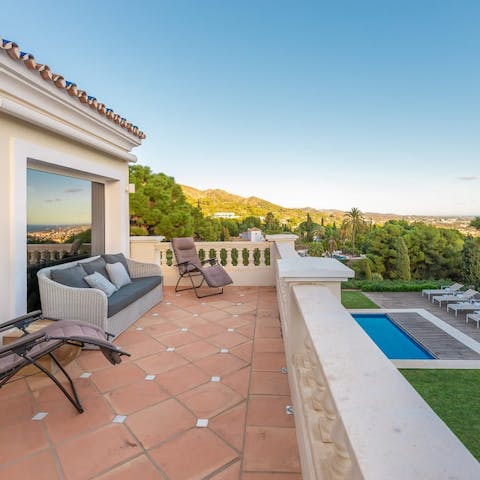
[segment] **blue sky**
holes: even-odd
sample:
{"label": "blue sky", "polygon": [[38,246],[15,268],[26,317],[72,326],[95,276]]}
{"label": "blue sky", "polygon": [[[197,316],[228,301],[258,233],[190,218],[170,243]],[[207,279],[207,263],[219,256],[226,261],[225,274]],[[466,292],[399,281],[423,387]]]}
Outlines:
{"label": "blue sky", "polygon": [[84,1],[75,6],[61,1],[18,1],[2,4],[1,36],[16,41],[20,47],[142,128],[148,135],[142,146],[135,151],[140,163],[173,176],[178,182],[200,188],[220,188],[245,196],[255,195],[285,206],[348,209],[354,206],[366,211],[423,214],[480,214],[480,31],[480,2],[475,0],[249,1]]}

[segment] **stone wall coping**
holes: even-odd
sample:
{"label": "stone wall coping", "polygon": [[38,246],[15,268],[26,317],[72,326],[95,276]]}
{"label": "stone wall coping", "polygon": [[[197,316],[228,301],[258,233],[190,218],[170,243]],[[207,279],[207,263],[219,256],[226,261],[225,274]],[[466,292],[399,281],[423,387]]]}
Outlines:
{"label": "stone wall coping", "polygon": [[268,234],[264,237],[269,241],[278,242],[288,241],[289,242],[297,240],[299,238],[298,235],[292,234]]}
{"label": "stone wall coping", "polygon": [[294,257],[283,258],[278,260],[278,273],[280,278],[287,280],[295,279],[296,280],[304,278],[310,280],[314,279],[318,280],[341,281],[345,281],[349,278],[353,278],[355,274],[354,271],[337,260],[330,258],[308,257],[301,257],[298,256]]}
{"label": "stone wall coping", "polygon": [[333,398],[364,479],[393,480],[416,479],[428,480],[480,478],[480,465],[458,439],[371,340],[327,288],[313,285],[298,285],[293,287],[293,294],[319,360]]}
{"label": "stone wall coping", "polygon": [[161,242],[166,238],[163,236],[130,236],[130,240],[131,242],[140,243]]}

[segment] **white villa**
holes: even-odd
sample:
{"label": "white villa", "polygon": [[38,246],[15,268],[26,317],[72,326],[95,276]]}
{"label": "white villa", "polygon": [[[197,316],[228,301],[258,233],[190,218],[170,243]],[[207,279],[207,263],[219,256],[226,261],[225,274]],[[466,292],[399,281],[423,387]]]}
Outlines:
{"label": "white villa", "polygon": [[26,308],[26,209],[27,187],[26,178],[27,168],[84,179],[92,182],[92,253],[121,251],[129,253],[129,202],[128,163],[137,161],[131,150],[139,145],[146,135],[124,118],[62,76],[51,71],[48,65],[39,64],[31,54],[21,52],[16,43],[0,39],[0,157],[2,161],[0,222],[2,226],[0,234],[0,244],[4,253],[0,260],[0,316],[5,319],[24,313]]}
{"label": "white villa", "polygon": [[[480,465],[451,431],[409,384],[396,368],[367,337],[340,302],[340,283],[354,276],[354,272],[333,258],[301,258],[294,250],[295,235],[267,235],[265,240],[258,229],[249,229],[248,241],[198,243],[206,252],[215,251],[234,280],[234,288],[246,288],[232,308],[228,318],[236,319],[241,313],[243,295],[249,296],[248,287],[269,289],[269,302],[254,304],[259,318],[275,315],[276,329],[282,332],[277,343],[260,339],[263,345],[282,343],[287,365],[271,374],[286,378],[292,402],[301,472],[275,471],[261,474],[222,476],[217,470],[168,478],[248,479],[363,480],[405,480],[480,479]],[[14,42],[0,39],[0,158],[2,163],[0,212],[0,317],[4,321],[26,312],[26,288],[27,168],[87,180],[92,184],[92,254],[122,252],[135,259],[162,265],[165,287],[174,285],[177,273],[169,252],[170,244],[155,237],[129,238],[129,195],[128,164],[137,160],[132,151],[146,136],[139,128],[78,87],[36,60],[31,54],[21,52]],[[94,448],[100,448],[109,430],[122,431],[121,441],[109,450],[115,474],[126,459],[126,451],[141,447],[128,443],[130,423],[113,425],[99,427],[102,436]],[[34,439],[43,434],[38,421],[22,423],[23,433],[10,429],[10,434]],[[229,468],[243,462],[241,448],[234,453],[241,459],[226,456],[221,467]],[[186,312],[191,326],[199,315],[186,303],[185,310],[176,309],[177,319]],[[127,332],[131,338],[140,335],[157,317],[149,316],[138,330]],[[257,427],[259,442],[268,437],[268,427]],[[214,304],[192,300],[201,313]],[[219,449],[226,449],[225,442],[209,430],[208,434],[219,443]],[[125,367],[133,375],[140,375],[133,361]],[[83,451],[75,451],[72,465],[79,465]],[[87,478],[106,478],[109,472],[99,471]],[[46,443],[41,454],[46,455],[56,447]],[[73,428],[74,420],[65,420],[62,429]],[[71,444],[64,442],[56,450],[66,452]],[[87,423],[94,408],[89,407],[84,414]],[[0,388],[0,406],[8,400]],[[267,451],[259,449],[257,466]],[[104,376],[104,386],[116,379]],[[151,337],[145,348],[158,343]],[[161,445],[157,450],[158,458],[165,453]],[[170,358],[180,359],[180,354],[172,351]],[[146,447],[138,455],[147,460]],[[230,327],[227,335],[240,335]],[[67,472],[63,478],[80,478]],[[152,380],[144,389],[157,387]],[[99,392],[89,386],[92,397]],[[10,412],[2,412],[1,417],[4,421]],[[38,457],[28,454],[27,462]],[[283,448],[280,442],[270,449]],[[180,461],[186,465],[190,460],[186,457]],[[184,327],[184,334],[195,336]],[[32,393],[26,390],[18,398]],[[179,299],[172,293],[172,302]],[[166,319],[158,328],[165,328]]]}

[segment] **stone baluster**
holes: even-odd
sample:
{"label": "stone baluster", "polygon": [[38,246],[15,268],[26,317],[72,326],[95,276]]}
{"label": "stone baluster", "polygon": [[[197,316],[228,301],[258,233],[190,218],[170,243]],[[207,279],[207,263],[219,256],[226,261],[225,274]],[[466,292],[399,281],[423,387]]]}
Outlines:
{"label": "stone baluster", "polygon": [[231,253],[232,249],[230,248],[225,248],[226,254],[226,263],[225,267],[230,267],[232,266],[232,262]]}
{"label": "stone baluster", "polygon": [[259,266],[262,267],[266,266],[265,259],[265,247],[262,248],[258,250],[260,250],[260,259]]}

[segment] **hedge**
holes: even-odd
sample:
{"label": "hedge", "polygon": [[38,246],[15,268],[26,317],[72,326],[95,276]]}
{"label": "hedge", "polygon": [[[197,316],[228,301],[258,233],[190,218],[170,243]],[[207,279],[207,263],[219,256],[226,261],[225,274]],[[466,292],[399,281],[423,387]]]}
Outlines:
{"label": "hedge", "polygon": [[405,292],[420,291],[424,289],[434,289],[442,287],[440,286],[450,285],[452,282],[448,280],[413,280],[409,281],[401,280],[380,280],[376,281],[370,280],[350,280],[342,283],[342,289],[356,289],[367,292]]}

